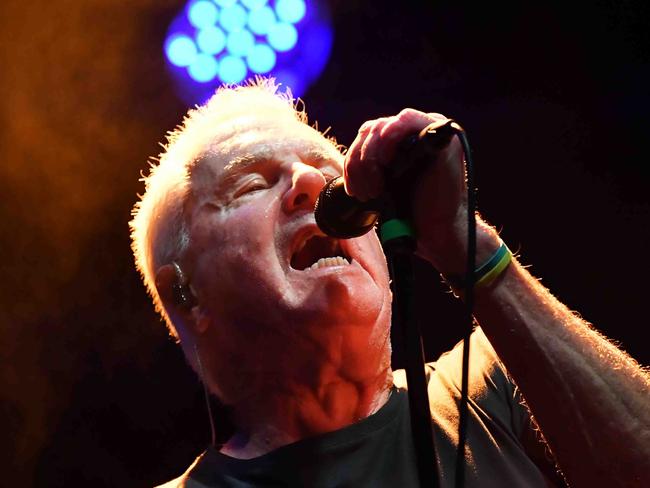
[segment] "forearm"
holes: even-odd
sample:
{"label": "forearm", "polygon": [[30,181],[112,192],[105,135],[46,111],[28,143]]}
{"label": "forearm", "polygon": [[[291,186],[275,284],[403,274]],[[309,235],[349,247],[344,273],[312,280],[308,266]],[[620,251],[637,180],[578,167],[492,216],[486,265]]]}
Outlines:
{"label": "forearm", "polygon": [[[514,260],[501,277],[487,289],[476,290],[475,315],[498,354],[517,383],[571,486],[646,486],[650,479],[650,379],[634,360],[613,345],[562,304],[518,263]],[[496,238],[493,230],[484,225],[480,228],[479,253],[486,254]]]}
{"label": "forearm", "polygon": [[[611,344],[560,303],[514,260],[496,282],[476,293],[475,314],[495,349],[518,384],[568,479],[575,486],[635,486],[650,485],[650,414],[648,377],[634,361]],[[431,164],[424,166],[413,189],[412,218],[418,237],[418,254],[429,261],[445,276],[463,276],[466,261],[467,207],[464,155],[459,139],[454,137]],[[344,170],[347,193],[363,200],[380,196],[384,190],[384,172],[394,161],[399,141],[431,124],[447,120],[439,115],[405,109],[395,116],[369,121],[363,125],[346,155]],[[494,230],[478,219],[476,263],[485,263],[498,247],[498,238]]]}

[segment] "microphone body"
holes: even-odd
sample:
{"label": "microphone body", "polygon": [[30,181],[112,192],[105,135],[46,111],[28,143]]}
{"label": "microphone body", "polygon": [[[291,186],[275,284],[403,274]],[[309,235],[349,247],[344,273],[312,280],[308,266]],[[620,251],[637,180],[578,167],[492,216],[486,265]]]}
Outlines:
{"label": "microphone body", "polygon": [[387,167],[385,176],[386,188],[384,194],[377,198],[363,202],[345,193],[343,177],[338,177],[331,180],[321,190],[314,209],[316,223],[323,232],[332,237],[346,239],[361,236],[371,230],[388,208],[395,208],[401,218],[407,218],[411,212],[411,196],[414,183],[421,171],[434,161],[441,150],[448,145],[455,134],[463,131],[462,127],[450,118],[430,124],[418,133],[407,138],[398,145],[396,160]]}

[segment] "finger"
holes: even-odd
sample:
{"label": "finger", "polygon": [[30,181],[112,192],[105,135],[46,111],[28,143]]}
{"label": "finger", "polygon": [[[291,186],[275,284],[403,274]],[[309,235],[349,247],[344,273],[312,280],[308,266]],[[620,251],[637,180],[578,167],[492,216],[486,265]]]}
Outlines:
{"label": "finger", "polygon": [[404,109],[388,123],[383,126],[381,134],[383,144],[382,149],[387,158],[394,160],[399,149],[399,145],[410,136],[418,133],[424,128],[434,122],[447,119],[440,114],[429,114],[410,109]]}
{"label": "finger", "polygon": [[366,179],[375,181],[380,173],[372,162],[368,166],[368,161],[363,161],[363,148],[369,136],[375,131],[378,124],[383,124],[386,119],[378,119],[364,123],[360,128],[359,132],[346,155],[344,163],[344,180],[346,192],[350,195],[362,199],[367,199]]}
{"label": "finger", "polygon": [[382,133],[382,137],[386,140],[387,148],[391,149],[408,136],[419,132],[427,126],[435,122],[443,120],[449,120],[444,115],[436,113],[426,113],[411,109],[404,109],[388,123],[383,126]]}
{"label": "finger", "polygon": [[357,163],[359,171],[357,197],[365,201],[379,195],[383,189],[384,177],[384,169],[388,161],[383,158],[380,150],[381,144],[380,135],[382,127],[391,119],[388,118],[381,118],[376,120],[366,137],[361,148],[360,157]]}
{"label": "finger", "polygon": [[366,137],[370,130],[371,124],[368,121],[361,126],[355,139],[346,153],[343,166],[344,186],[347,193],[351,196],[356,196],[354,181],[350,185],[350,167],[352,164],[352,172],[353,174],[356,170],[355,166],[360,158],[361,149]]}

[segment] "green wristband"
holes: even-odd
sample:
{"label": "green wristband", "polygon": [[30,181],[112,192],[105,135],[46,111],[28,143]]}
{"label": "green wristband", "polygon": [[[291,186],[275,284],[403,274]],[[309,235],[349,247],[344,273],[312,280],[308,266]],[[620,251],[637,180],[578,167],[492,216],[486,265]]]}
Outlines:
{"label": "green wristband", "polygon": [[389,241],[401,237],[415,237],[414,229],[407,221],[399,219],[392,219],[383,223],[380,228],[380,238],[382,245]]}

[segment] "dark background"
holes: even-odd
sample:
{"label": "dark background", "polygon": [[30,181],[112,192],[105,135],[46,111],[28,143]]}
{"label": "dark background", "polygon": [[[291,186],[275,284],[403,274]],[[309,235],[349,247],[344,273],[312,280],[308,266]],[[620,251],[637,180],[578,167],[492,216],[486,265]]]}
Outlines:
{"label": "dark background", "polygon": [[[157,155],[164,133],[179,123],[186,108],[175,93],[165,69],[161,47],[168,24],[183,2],[168,0],[3,1],[0,7],[0,217],[2,222],[0,298],[0,424],[4,486],[150,486],[179,474],[208,443],[209,434],[201,388],[151,307],[134,268],[129,246],[127,224],[148,156]],[[504,239],[559,298],[614,339],[642,363],[650,362],[646,314],[648,272],[649,214],[646,144],[650,103],[650,3],[639,1],[509,5],[492,2],[463,6],[430,0],[396,2],[340,0],[330,2],[335,31],[333,55],[321,79],[304,95],[310,114],[323,128],[331,125],[340,142],[349,145],[359,125],[368,118],[395,113],[406,106],[445,113],[461,121],[469,133],[478,167],[479,202],[483,215],[502,229]],[[458,340],[461,309],[440,284],[434,271],[419,268],[420,291],[439,290],[420,303],[420,315],[427,328],[427,353],[432,358]]]}

